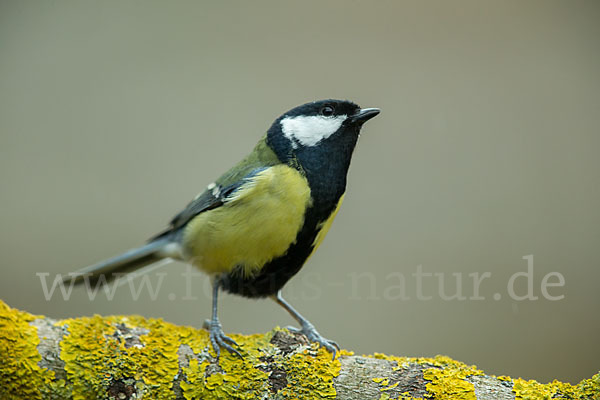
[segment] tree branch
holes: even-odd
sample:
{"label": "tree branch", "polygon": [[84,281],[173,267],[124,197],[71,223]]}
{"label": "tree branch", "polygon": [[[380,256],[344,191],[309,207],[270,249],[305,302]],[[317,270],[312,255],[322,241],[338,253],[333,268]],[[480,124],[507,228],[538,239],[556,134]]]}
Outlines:
{"label": "tree branch", "polygon": [[176,326],[161,320],[143,318],[138,316],[86,317],[59,321],[14,310],[0,300],[0,398],[5,399],[175,399],[381,399],[433,398],[438,399],[600,399],[600,373],[574,386],[556,381],[548,384],[486,375],[478,369],[442,356],[434,358],[407,358],[382,355],[360,356],[344,351],[333,361],[329,353],[308,342],[304,336],[277,328],[265,334],[245,336],[231,335],[241,347],[243,361],[223,350],[219,362],[215,358],[205,330]]}

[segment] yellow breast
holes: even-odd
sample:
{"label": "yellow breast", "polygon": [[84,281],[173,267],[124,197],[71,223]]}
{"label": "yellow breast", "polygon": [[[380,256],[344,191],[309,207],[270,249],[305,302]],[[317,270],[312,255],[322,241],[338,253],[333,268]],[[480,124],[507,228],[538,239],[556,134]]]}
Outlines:
{"label": "yellow breast", "polygon": [[201,213],[189,222],[184,231],[183,242],[184,248],[191,262],[208,273],[227,273],[237,266],[242,266],[245,275],[252,275],[271,259],[283,255],[291,244],[295,242],[296,236],[304,222],[304,214],[311,201],[310,190],[307,180],[296,170],[284,165],[277,165],[260,172],[236,191],[221,207]]}

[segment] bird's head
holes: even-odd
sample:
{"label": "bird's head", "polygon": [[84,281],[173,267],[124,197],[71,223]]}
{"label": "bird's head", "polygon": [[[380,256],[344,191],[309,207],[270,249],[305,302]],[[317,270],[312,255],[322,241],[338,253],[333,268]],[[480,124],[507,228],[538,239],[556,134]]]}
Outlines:
{"label": "bird's head", "polygon": [[292,109],[285,113],[276,120],[268,131],[267,138],[268,144],[282,161],[288,162],[292,159],[297,159],[304,168],[318,169],[331,163],[340,164],[340,167],[347,169],[363,123],[379,114],[380,110],[376,108],[368,108],[362,109],[351,101],[329,99],[307,103]]}

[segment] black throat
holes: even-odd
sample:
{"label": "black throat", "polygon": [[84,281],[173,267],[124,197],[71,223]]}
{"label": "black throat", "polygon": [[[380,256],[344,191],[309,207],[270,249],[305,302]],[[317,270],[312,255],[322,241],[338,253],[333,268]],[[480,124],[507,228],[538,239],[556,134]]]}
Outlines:
{"label": "black throat", "polygon": [[[335,207],[340,197],[345,192],[347,174],[354,149],[358,139],[360,127],[353,125],[344,126],[335,134],[313,146],[305,146],[291,141],[279,132],[280,126],[276,122],[268,132],[267,143],[274,151],[278,158],[283,162],[299,170],[307,179],[309,183],[314,207],[318,208],[331,206]],[[332,210],[323,210],[328,212]]]}

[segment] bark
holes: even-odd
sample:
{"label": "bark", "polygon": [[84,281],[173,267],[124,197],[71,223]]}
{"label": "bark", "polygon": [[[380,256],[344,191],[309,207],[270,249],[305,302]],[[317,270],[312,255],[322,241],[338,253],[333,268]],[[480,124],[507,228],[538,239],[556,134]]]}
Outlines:
{"label": "bark", "polygon": [[224,350],[219,360],[215,359],[206,331],[172,325],[161,320],[147,319],[138,316],[86,317],[59,321],[15,310],[0,301],[0,399],[7,399],[167,399],[382,399],[432,398],[437,399],[600,399],[600,373],[574,386],[556,381],[548,384],[487,375],[478,369],[442,356],[434,358],[408,358],[383,355],[359,356],[343,350],[334,361],[330,353],[308,342],[305,336],[277,328],[265,334],[245,336],[231,335],[238,343],[244,358],[240,359]]}

